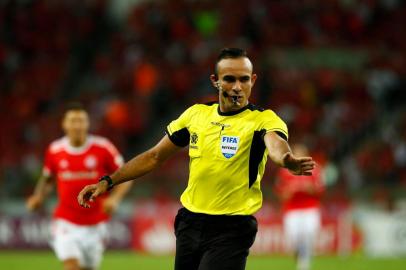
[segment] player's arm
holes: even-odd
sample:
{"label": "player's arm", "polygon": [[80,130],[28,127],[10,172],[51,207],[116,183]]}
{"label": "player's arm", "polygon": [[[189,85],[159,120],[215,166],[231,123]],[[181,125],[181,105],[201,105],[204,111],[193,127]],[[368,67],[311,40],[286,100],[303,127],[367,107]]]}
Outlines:
{"label": "player's arm", "polygon": [[290,172],[296,175],[311,175],[314,168],[315,164],[311,157],[298,157],[294,156],[289,146],[288,142],[277,134],[276,132],[270,131],[264,135],[264,140],[269,156],[274,163],[281,167],[287,168]]}
{"label": "player's arm", "polygon": [[42,174],[38,181],[33,194],[27,199],[26,204],[27,209],[31,211],[37,210],[40,206],[41,207],[44,201],[48,195],[49,195],[53,188],[54,183],[53,178],[52,176],[48,175]]}
{"label": "player's arm", "polygon": [[[108,214],[112,214],[118,207],[121,202],[125,196],[131,188],[132,184],[131,180],[118,186],[110,193],[108,197],[103,200],[102,207],[104,212]],[[106,167],[108,168],[108,172],[111,173],[119,169],[124,163],[123,157],[120,154],[114,145],[108,142],[106,149],[107,150]]]}
{"label": "player's arm", "polygon": [[[177,146],[169,139],[168,135],[165,135],[159,143],[150,149],[138,155],[126,163],[119,169],[113,173],[110,177],[114,186],[118,185],[125,182],[136,179],[159,167],[164,161],[181,149],[181,147]],[[79,204],[85,207],[89,207],[88,201],[93,201],[98,196],[106,192],[108,188],[108,181],[102,181],[97,184],[87,186],[79,193],[78,198]]]}
{"label": "player's arm", "polygon": [[103,203],[103,207],[104,211],[108,214],[112,214],[117,208],[120,203],[124,197],[129,191],[131,188],[132,184],[133,183],[129,181],[115,187],[111,193],[108,198],[105,199]]}

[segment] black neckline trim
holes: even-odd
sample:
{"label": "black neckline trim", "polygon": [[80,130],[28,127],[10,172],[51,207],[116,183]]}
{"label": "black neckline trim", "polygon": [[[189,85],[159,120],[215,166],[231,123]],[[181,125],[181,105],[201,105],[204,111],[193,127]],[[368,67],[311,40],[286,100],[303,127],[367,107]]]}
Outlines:
{"label": "black neckline trim", "polygon": [[247,109],[252,108],[252,104],[250,103],[247,104],[247,105],[239,109],[240,110],[225,112],[221,112],[220,109],[220,105],[219,103],[217,111],[219,115],[224,116],[232,116],[240,113],[246,110]]}

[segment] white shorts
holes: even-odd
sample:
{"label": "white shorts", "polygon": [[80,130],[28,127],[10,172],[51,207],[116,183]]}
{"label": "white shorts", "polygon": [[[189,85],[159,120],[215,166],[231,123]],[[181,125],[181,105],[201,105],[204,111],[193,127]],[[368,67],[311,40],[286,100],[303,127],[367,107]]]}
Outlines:
{"label": "white shorts", "polygon": [[62,261],[74,258],[78,259],[81,268],[97,268],[100,264],[105,247],[105,244],[107,240],[107,230],[106,223],[104,222],[89,226],[85,225],[78,225],[63,219],[54,219],[51,224],[51,239],[50,243],[58,259]]}
{"label": "white shorts", "polygon": [[315,208],[306,209],[294,210],[289,211],[285,214],[283,219],[284,227],[284,231],[287,243],[288,250],[292,250],[292,248],[296,248],[300,245],[305,248],[312,248],[314,240],[319,230],[321,221],[321,215],[319,209]]}

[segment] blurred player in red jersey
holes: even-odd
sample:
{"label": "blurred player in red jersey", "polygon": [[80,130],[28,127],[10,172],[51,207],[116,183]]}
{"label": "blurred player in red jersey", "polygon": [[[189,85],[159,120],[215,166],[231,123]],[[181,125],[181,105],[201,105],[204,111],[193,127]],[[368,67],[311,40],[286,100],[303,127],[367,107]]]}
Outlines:
{"label": "blurred player in red jersey", "polygon": [[[311,176],[299,176],[291,174],[287,169],[279,169],[276,185],[277,193],[282,200],[283,222],[284,232],[288,246],[295,254],[297,266],[297,270],[306,270],[310,269],[310,264],[314,242],[320,227],[321,220],[320,205],[320,198],[324,190],[324,186],[322,177],[320,167],[315,167]],[[297,144],[292,147],[293,154],[300,156],[309,154],[307,148],[303,145]]]}
{"label": "blurred player in red jersey", "polygon": [[79,104],[73,103],[66,110],[63,117],[62,126],[66,136],[56,140],[50,144],[46,152],[43,171],[33,194],[28,199],[26,203],[28,209],[32,211],[38,209],[52,189],[54,183],[57,187],[58,203],[54,212],[51,230],[52,239],[51,244],[58,258],[63,264],[65,270],[96,269],[100,264],[106,238],[106,222],[114,211],[130,187],[130,182],[120,186],[101,200],[93,203],[93,210],[81,207],[77,203],[77,195],[83,187],[89,184],[97,183],[99,178],[103,175],[111,173],[118,169],[123,163],[123,158],[113,144],[105,138],[88,134],[89,124],[88,112]]}

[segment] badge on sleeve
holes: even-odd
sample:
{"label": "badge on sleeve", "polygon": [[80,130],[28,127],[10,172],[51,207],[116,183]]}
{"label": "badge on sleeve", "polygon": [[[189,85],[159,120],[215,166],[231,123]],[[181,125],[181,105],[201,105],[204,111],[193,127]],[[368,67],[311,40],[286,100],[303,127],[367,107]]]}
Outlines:
{"label": "badge on sleeve", "polygon": [[221,136],[221,146],[220,144],[222,155],[228,159],[232,157],[237,153],[239,142],[239,137],[233,136]]}

